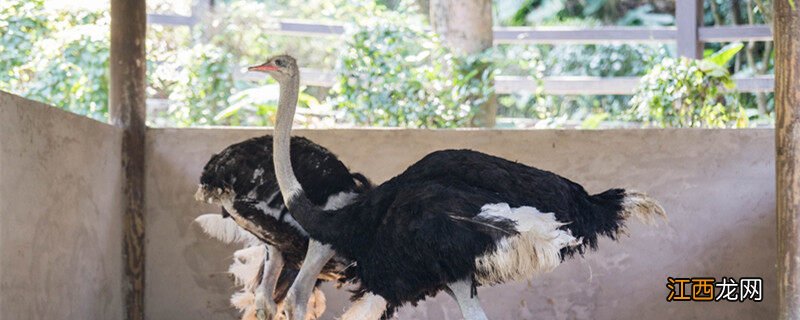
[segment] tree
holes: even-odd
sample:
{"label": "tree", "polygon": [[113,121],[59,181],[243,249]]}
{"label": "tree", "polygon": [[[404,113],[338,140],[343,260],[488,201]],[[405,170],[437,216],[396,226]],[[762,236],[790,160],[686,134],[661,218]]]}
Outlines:
{"label": "tree", "polygon": [[[444,42],[454,54],[464,56],[478,54],[492,47],[493,43],[491,0],[430,0],[430,21],[434,31],[442,38]],[[496,98],[492,95],[489,99],[480,106],[480,110],[474,119],[473,125],[483,127],[494,127],[497,108]],[[485,64],[482,68],[491,68],[491,64]],[[475,99],[483,99],[486,97],[475,97]],[[492,79],[488,79],[491,87]],[[477,71],[482,74],[482,69]]]}

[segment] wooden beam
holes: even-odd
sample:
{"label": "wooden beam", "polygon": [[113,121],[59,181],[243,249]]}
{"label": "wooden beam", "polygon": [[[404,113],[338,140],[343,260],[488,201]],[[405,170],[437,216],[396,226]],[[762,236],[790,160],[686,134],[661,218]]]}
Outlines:
{"label": "wooden beam", "polygon": [[[530,77],[520,76],[495,76],[495,91],[500,94],[505,94],[519,92],[535,92],[541,82],[544,94],[557,95],[631,95],[639,85],[640,77],[599,77],[577,76],[560,76],[546,77],[540,82]],[[771,75],[746,78],[734,78],[736,85],[735,90],[741,92],[773,92],[774,79]],[[301,84],[311,86],[332,87],[336,80],[336,75],[333,71],[301,68]],[[254,73],[235,74],[235,78],[251,81],[263,80],[263,75]]]}
{"label": "wooden beam", "polygon": [[774,0],[775,83],[775,102],[776,120],[775,124],[776,142],[776,178],[778,249],[778,278],[779,320],[800,320],[800,80],[800,17],[800,10],[791,8],[788,0]]}
{"label": "wooden beam", "polygon": [[725,42],[748,41],[772,41],[772,32],[769,25],[735,25],[733,26],[700,27],[699,32],[699,37],[701,42]]}
{"label": "wooden beam", "polygon": [[539,86],[543,86],[542,91],[544,94],[555,95],[631,95],[638,86],[640,78],[636,77],[617,77],[613,78],[572,76],[566,77],[548,77],[540,81],[534,79],[529,77],[513,76],[498,76],[496,79],[496,92],[503,94],[525,92],[536,92]]}
{"label": "wooden beam", "polygon": [[110,122],[123,129],[122,140],[122,187],[124,212],[123,219],[123,258],[124,270],[123,291],[125,307],[124,320],[144,320],[144,257],[144,160],[146,107],[145,109],[146,67],[145,47],[147,15],[145,0],[111,0],[111,18],[110,73],[109,104]]}
{"label": "wooden beam", "polygon": [[167,25],[182,26],[192,26],[197,22],[194,16],[169,15],[157,14],[148,14],[147,19],[149,24]]}
{"label": "wooden beam", "polygon": [[676,41],[676,29],[672,27],[602,27],[598,28],[550,27],[535,28],[527,27],[494,27],[494,44],[587,44],[667,42]]}
{"label": "wooden beam", "polygon": [[313,36],[317,35],[324,36],[338,36],[344,34],[344,25],[338,24],[324,24],[308,23],[300,21],[290,20],[280,20],[276,32],[276,33],[283,34],[301,36]]}
{"label": "wooden beam", "polygon": [[[500,44],[592,44],[615,43],[660,43],[675,42],[677,38],[677,29],[673,27],[610,27],[583,28],[579,27],[493,27],[493,41],[495,45]],[[772,41],[772,34],[769,25],[736,25],[728,26],[699,27],[698,38],[700,42],[766,41]],[[305,37],[337,37],[345,33],[345,25],[340,23],[318,23],[312,21],[285,19],[278,21],[275,28],[264,30],[265,33]],[[197,22],[197,17],[191,16],[148,14],[148,23],[152,24],[192,26]]]}
{"label": "wooden beam", "polygon": [[702,26],[702,17],[703,9],[701,0],[680,0],[676,2],[676,8],[677,42],[677,51],[679,56],[687,57],[695,59],[702,58],[703,45],[699,39],[699,27]]}

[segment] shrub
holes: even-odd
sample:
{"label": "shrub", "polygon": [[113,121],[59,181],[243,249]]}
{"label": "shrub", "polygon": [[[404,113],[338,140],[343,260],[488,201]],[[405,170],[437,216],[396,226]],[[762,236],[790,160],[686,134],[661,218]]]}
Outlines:
{"label": "shrub", "polygon": [[86,115],[103,121],[108,115],[108,61],[109,55],[108,14],[101,11],[76,10],[46,11],[42,1],[23,2],[8,6],[4,3],[0,9],[0,21],[8,21],[8,25],[4,25],[0,46],[4,46],[0,53],[0,75],[0,89],[7,90],[77,113]]}
{"label": "shrub", "polygon": [[741,106],[735,98],[731,98],[720,92],[721,88],[731,89],[735,86],[728,72],[724,66],[742,48],[741,43],[727,46],[707,59],[699,60],[684,58],[667,58],[653,68],[643,77],[640,85],[631,101],[634,118],[662,127],[723,127],[730,126],[741,127],[747,125],[747,118]]}
{"label": "shrub", "polygon": [[332,103],[336,109],[346,110],[357,124],[377,126],[429,127],[434,128],[468,126],[481,105],[494,93],[491,84],[493,74],[488,53],[470,56],[456,57],[446,50],[437,37],[431,32],[384,22],[362,27],[350,34],[336,67],[338,80],[333,89]]}

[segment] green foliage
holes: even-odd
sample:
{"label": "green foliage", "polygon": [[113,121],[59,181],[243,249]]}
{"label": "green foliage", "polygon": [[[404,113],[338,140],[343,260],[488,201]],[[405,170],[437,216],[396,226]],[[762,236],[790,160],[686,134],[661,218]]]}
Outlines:
{"label": "green foliage", "polygon": [[215,118],[218,112],[228,107],[228,99],[234,91],[234,80],[231,70],[235,69],[232,54],[211,45],[198,45],[184,53],[185,63],[178,76],[180,80],[171,93],[169,98],[172,102],[167,112],[177,126],[202,125],[218,124]]}
{"label": "green foliage", "polygon": [[728,64],[738,53],[745,45],[741,43],[732,43],[722,48],[718,51],[703,59],[710,62],[711,62],[721,67],[725,68]]}
{"label": "green foliage", "polygon": [[350,34],[337,65],[338,81],[333,89],[334,97],[332,102],[335,108],[346,110],[356,123],[373,126],[429,127],[436,128],[465,126],[470,124],[480,105],[494,93],[490,85],[493,72],[488,54],[456,58],[445,49],[435,35],[430,32],[383,21],[360,29]]}
{"label": "green foliage", "polygon": [[0,88],[68,110],[102,120],[108,117],[108,58],[109,54],[108,25],[108,17],[106,13],[97,11],[46,11],[42,1],[22,2],[0,5],[0,20],[3,25],[0,56]]}
{"label": "green foliage", "polygon": [[[569,21],[598,22],[603,24],[630,25],[669,25],[675,22],[672,13],[674,6],[674,1],[651,0],[645,1],[607,0],[518,0],[519,4],[516,10],[512,14],[503,11],[498,12],[499,20],[505,24],[514,26],[552,24],[562,24]],[[508,7],[498,5],[502,9]]]}
{"label": "green foliage", "polygon": [[644,76],[640,86],[631,101],[635,118],[663,127],[742,127],[747,125],[747,117],[737,100],[727,98],[719,89],[723,88],[732,89],[734,85],[728,72],[724,67],[742,46],[734,43],[707,59],[699,60],[684,58],[674,59],[668,57]]}
{"label": "green foliage", "polygon": [[[670,54],[664,45],[581,45],[535,46],[502,45],[497,47],[496,63],[504,74],[526,76],[536,80],[549,76],[557,77],[563,76],[622,77],[643,75],[651,68]],[[624,121],[629,119],[625,112],[629,109],[630,96],[620,95],[582,95],[560,96],[544,95],[540,92],[532,93],[521,92],[508,95],[501,95],[498,99],[499,104],[498,115],[502,117],[527,118],[536,120],[537,127],[560,127],[581,124],[585,119],[603,114],[603,121]]]}
{"label": "green foliage", "polygon": [[43,10],[43,0],[33,0],[31,1],[3,1],[0,5],[0,90],[10,90],[17,85],[21,74],[18,68],[27,62],[32,52],[35,43],[43,38],[51,31],[47,23],[47,17]]}

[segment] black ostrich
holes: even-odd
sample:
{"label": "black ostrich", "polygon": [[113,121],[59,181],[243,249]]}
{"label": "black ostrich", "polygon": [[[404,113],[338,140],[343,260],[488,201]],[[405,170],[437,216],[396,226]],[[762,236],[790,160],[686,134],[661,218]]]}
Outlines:
{"label": "black ostrich", "polygon": [[[266,135],[231,145],[211,158],[204,168],[196,195],[197,200],[217,204],[222,207],[222,215],[214,214],[200,216],[196,220],[208,234],[225,242],[240,242],[245,244],[245,249],[237,251],[230,270],[245,289],[232,297],[232,303],[244,312],[244,318],[270,319],[280,313],[279,308],[285,305],[302,305],[294,308],[301,314],[315,319],[324,309],[324,297],[321,291],[314,291],[319,280],[343,280],[343,271],[351,262],[334,256],[334,251],[327,245],[309,239],[303,228],[288,214],[277,184],[272,157],[272,136]],[[330,210],[341,207],[352,201],[356,195],[370,188],[370,183],[363,175],[351,172],[333,153],[305,138],[292,137],[292,159],[297,176],[306,188],[311,205]],[[374,317],[380,317],[382,310],[378,310]],[[311,310],[308,314],[309,301]]]}
{"label": "black ostrich", "polygon": [[356,262],[354,269],[360,281],[359,294],[378,294],[388,302],[388,312],[405,303],[413,303],[444,289],[456,299],[466,319],[487,319],[477,299],[475,287],[529,278],[535,274],[549,271],[559,265],[564,255],[596,248],[598,235],[602,235],[615,239],[624,229],[625,220],[633,216],[652,223],[656,217],[665,217],[663,209],[653,200],[641,193],[616,188],[592,196],[580,185],[553,173],[478,152],[467,150],[448,150],[431,153],[397,176],[377,187],[360,195],[347,206],[334,210],[323,210],[316,207],[292,170],[290,135],[298,94],[299,72],[295,59],[286,55],[269,58],[264,64],[249,69],[268,73],[277,80],[281,88],[273,151],[278,184],[291,214],[313,239],[331,245],[337,253]]}

